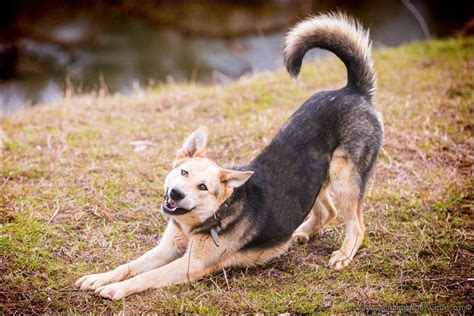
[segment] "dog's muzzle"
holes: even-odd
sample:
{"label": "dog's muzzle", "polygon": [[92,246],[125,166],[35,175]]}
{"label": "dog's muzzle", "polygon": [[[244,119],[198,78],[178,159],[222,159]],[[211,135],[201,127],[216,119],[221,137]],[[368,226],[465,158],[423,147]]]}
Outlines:
{"label": "dog's muzzle", "polygon": [[183,215],[193,210],[179,207],[179,204],[168,195],[168,189],[164,196],[164,200],[161,205],[162,211],[167,214],[172,215]]}

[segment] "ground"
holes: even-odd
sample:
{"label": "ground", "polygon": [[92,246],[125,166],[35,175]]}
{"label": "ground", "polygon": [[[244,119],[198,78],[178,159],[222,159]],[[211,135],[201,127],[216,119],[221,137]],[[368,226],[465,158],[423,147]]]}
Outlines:
{"label": "ground", "polygon": [[[175,152],[185,136],[201,123],[210,129],[209,156],[223,164],[246,162],[262,150],[290,114],[316,90],[342,86],[345,81],[345,68],[335,57],[306,63],[297,82],[293,81],[283,70],[246,77],[221,85],[181,84],[170,83],[154,86],[141,94],[128,96],[112,95],[100,91],[93,95],[76,95],[69,89],[62,104],[32,108],[2,118],[2,163],[0,185],[0,313],[28,312],[139,312],[154,311],[215,313],[222,312],[344,311],[390,304],[438,304],[465,305],[472,300],[473,231],[472,152],[473,82],[472,39],[447,39],[408,44],[397,48],[378,48],[373,55],[379,80],[375,107],[384,115],[386,139],[374,175],[369,184],[364,206],[367,230],[363,245],[349,268],[335,272],[326,266],[332,251],[338,249],[343,237],[343,226],[339,220],[306,244],[292,246],[288,253],[264,266],[247,269],[227,269],[194,283],[147,291],[116,302],[105,300],[73,288],[74,281],[84,274],[105,271],[136,257],[157,244],[166,221],[159,210],[163,181]],[[148,139],[153,145],[138,153],[129,142]]]}

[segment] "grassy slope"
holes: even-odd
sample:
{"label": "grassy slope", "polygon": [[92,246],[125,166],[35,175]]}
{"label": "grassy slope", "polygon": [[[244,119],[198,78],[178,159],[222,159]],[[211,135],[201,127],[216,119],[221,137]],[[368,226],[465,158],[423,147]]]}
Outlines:
{"label": "grassy slope", "polygon": [[[141,312],[154,310],[211,312],[236,310],[243,311],[288,311],[343,310],[349,306],[364,304],[449,303],[467,302],[471,288],[466,279],[471,273],[473,235],[469,217],[472,213],[471,169],[472,165],[472,40],[449,40],[413,43],[399,48],[379,49],[374,53],[378,76],[377,107],[385,116],[386,142],[373,180],[369,186],[365,208],[367,228],[366,240],[352,265],[339,273],[325,267],[331,252],[341,246],[343,227],[338,221],[308,244],[294,246],[289,253],[264,266],[245,270],[229,269],[194,283],[146,292],[118,302],[105,301],[87,292],[74,291],[72,287],[74,280],[86,273],[103,271],[134,258],[156,244],[165,223],[159,209],[162,182],[175,151],[185,135],[201,123],[210,126],[210,157],[224,163],[246,162],[261,150],[288,116],[315,90],[343,85],[345,78],[344,68],[336,58],[306,63],[298,82],[294,83],[284,71],[243,78],[230,84],[211,86],[189,85],[162,85],[142,95],[107,97],[79,96],[66,99],[59,107],[47,106],[18,113],[2,120],[3,136],[0,213],[0,311],[88,311]],[[147,139],[155,142],[149,151],[135,153],[129,141]]]}

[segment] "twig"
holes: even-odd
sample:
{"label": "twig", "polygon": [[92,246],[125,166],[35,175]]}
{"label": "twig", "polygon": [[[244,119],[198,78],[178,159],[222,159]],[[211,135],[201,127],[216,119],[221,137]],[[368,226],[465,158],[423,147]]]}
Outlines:
{"label": "twig", "polygon": [[82,289],[76,288],[64,288],[66,289],[62,289],[56,290],[59,292],[76,292],[83,291]]}
{"label": "twig", "polygon": [[439,246],[437,242],[433,240],[436,247],[440,249],[441,251],[446,257],[449,261],[451,261],[451,257]]}
{"label": "twig", "polygon": [[193,299],[194,301],[198,299],[203,296],[208,295],[206,294],[213,293],[214,291],[213,289],[212,291],[208,291],[203,293],[199,295]]}
{"label": "twig", "polygon": [[219,292],[224,292],[222,290],[215,281],[211,278],[210,277],[210,281],[215,285]]}
{"label": "twig", "polygon": [[228,289],[230,290],[230,287],[226,272],[225,268],[223,268],[224,279],[225,279]]}
{"label": "twig", "polygon": [[139,228],[139,224],[141,223],[137,222],[136,226],[131,232],[132,234]]}
{"label": "twig", "polygon": [[356,242],[355,242],[351,251],[348,259],[351,260],[352,260],[352,257],[354,253],[355,247],[356,249],[356,244],[359,237],[359,232],[358,230],[356,237]]}
{"label": "twig", "polygon": [[407,238],[406,237],[405,235],[401,235],[396,233],[394,233],[390,231],[381,223],[380,218],[378,221],[379,226],[381,227],[383,231],[387,233],[396,237],[403,237]]}
{"label": "twig", "polygon": [[388,152],[386,151],[384,147],[382,147],[381,150],[382,154],[384,154],[388,159],[388,168],[392,168],[393,162],[392,158]]}
{"label": "twig", "polygon": [[52,222],[57,215],[59,211],[60,208],[59,205],[58,201],[56,201],[56,208],[53,214],[48,221],[48,224]]}
{"label": "twig", "polygon": [[354,244],[349,255],[349,256],[340,249],[338,250],[347,258],[344,258],[335,262],[335,263],[342,262],[345,260],[352,260],[352,256],[356,247],[358,236],[359,238],[359,232],[357,232],[356,238],[356,242]]}
{"label": "twig", "polygon": [[0,187],[0,189],[4,189],[3,188],[10,179],[12,177],[12,173],[9,173],[8,177],[7,177]]}
{"label": "twig", "polygon": [[189,249],[188,261],[187,272],[187,280],[189,284],[190,281],[189,274],[190,262],[190,258],[192,250],[193,241],[191,239],[191,243]]}

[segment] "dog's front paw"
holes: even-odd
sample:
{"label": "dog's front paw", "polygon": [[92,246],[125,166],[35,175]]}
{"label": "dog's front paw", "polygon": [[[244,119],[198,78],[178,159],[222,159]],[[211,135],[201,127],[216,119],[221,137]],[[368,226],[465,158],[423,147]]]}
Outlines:
{"label": "dog's front paw", "polygon": [[343,251],[339,250],[333,252],[331,257],[329,261],[329,267],[336,270],[339,270],[343,268],[348,266],[352,259],[346,255]]}
{"label": "dog's front paw", "polygon": [[104,298],[112,300],[118,300],[126,296],[127,295],[126,286],[124,286],[124,282],[121,282],[117,283],[111,284],[101,287],[100,287],[95,290],[95,294]]}
{"label": "dog's front paw", "polygon": [[114,281],[112,275],[109,273],[101,273],[99,274],[95,274],[87,275],[82,277],[76,281],[75,285],[82,290],[94,290],[102,286],[112,282]]}

